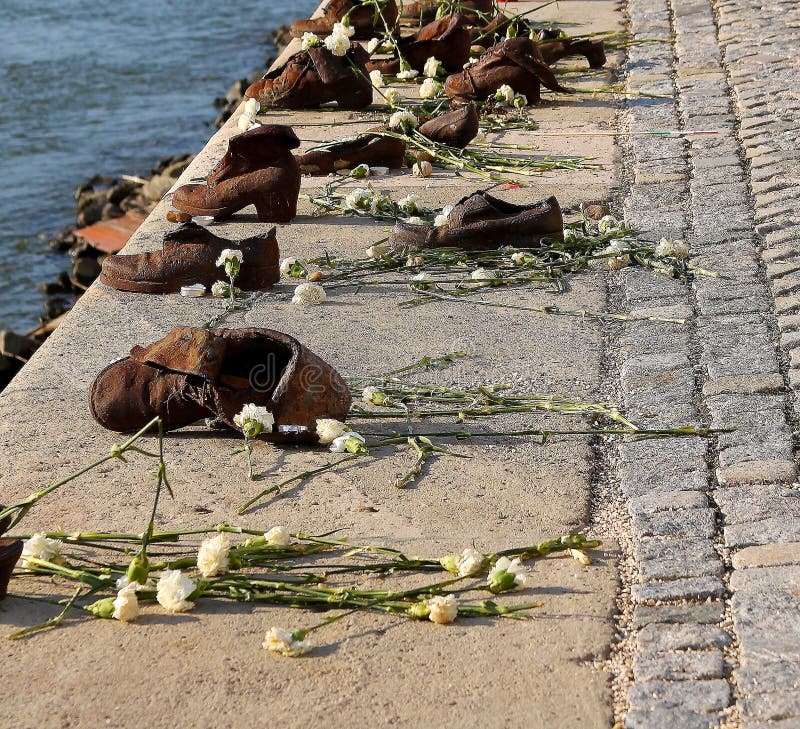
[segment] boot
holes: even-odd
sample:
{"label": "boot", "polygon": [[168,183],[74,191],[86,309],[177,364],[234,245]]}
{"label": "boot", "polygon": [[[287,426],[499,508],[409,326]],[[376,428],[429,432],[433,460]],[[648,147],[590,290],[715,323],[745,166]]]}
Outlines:
{"label": "boot", "polygon": [[240,241],[233,241],[218,237],[202,226],[189,222],[164,237],[163,250],[138,254],[108,256],[103,260],[100,281],[119,290],[143,293],[168,293],[180,291],[182,286],[200,283],[210,288],[215,281],[226,278],[224,271],[215,263],[224,249],[242,250],[243,258],[240,272],[235,281],[237,287],[245,291],[263,290],[275,284],[280,278],[279,251],[274,227],[266,235],[253,237]]}
{"label": "boot", "polygon": [[233,419],[247,403],[266,407],[275,418],[273,430],[258,437],[275,442],[316,441],[316,420],[324,418],[345,419],[349,411],[351,396],[346,384],[336,370],[290,336],[273,330],[252,328],[208,330],[177,326],[161,340],[149,346],[133,348],[129,356],[108,366],[97,375],[90,389],[89,404],[93,417],[105,428],[122,432],[140,429],[156,416],[162,417],[165,430],[173,430],[207,417],[216,418],[233,430],[239,430]]}
{"label": "boot", "polygon": [[[260,80],[251,85],[245,92],[245,98],[255,98],[264,106],[291,108],[312,108],[334,100],[340,108],[349,109],[364,108],[372,102],[373,90],[365,65],[369,58],[367,51],[358,44],[353,44],[344,57],[335,56],[324,46],[312,47],[293,56],[282,66],[268,73]],[[359,73],[352,67],[351,62],[358,68]]]}
{"label": "boot", "polygon": [[13,570],[22,553],[24,544],[22,540],[4,539],[0,539],[0,601],[4,600],[7,594],[7,588],[12,575]]}
{"label": "boot", "polygon": [[401,139],[368,133],[352,138],[318,147],[307,152],[297,158],[301,173],[313,175],[329,174],[341,169],[351,169],[363,163],[373,166],[384,166],[394,170],[403,167],[406,145]]}
{"label": "boot", "polygon": [[529,205],[516,205],[497,199],[483,190],[461,199],[449,214],[446,226],[414,225],[402,222],[396,224],[390,237],[390,245],[397,252],[443,247],[454,247],[466,250],[479,250],[494,249],[504,246],[535,247],[543,236],[563,242],[563,220],[560,207],[555,197]]}
{"label": "boot", "polygon": [[559,84],[551,69],[546,65],[535,42],[526,37],[516,37],[504,41],[489,49],[474,63],[459,73],[449,76],[445,83],[445,93],[451,97],[479,100],[491,96],[501,85],[508,84],[517,93],[525,95],[529,104],[540,102],[540,88],[542,84],[553,91],[570,92]]}
{"label": "boot", "polygon": [[194,183],[182,186],[175,191],[171,204],[178,210],[193,215],[202,215],[225,218],[251,204],[255,205],[259,222],[290,222],[295,216],[300,184],[300,173],[291,151],[300,144],[292,128],[282,125],[263,125],[231,138],[226,154],[214,168],[204,183]]}
{"label": "boot", "polygon": [[330,34],[335,23],[341,22],[346,14],[350,25],[355,31],[353,39],[365,40],[377,35],[381,35],[387,30],[393,30],[396,24],[398,16],[398,10],[395,0],[383,0],[381,11],[382,19],[376,16],[376,11],[374,5],[365,5],[356,0],[329,0],[323,11],[323,17],[297,20],[290,25],[290,32],[297,37],[302,36],[306,32],[310,32],[320,36],[325,36]]}
{"label": "boot", "polygon": [[479,129],[479,116],[475,103],[471,102],[451,112],[443,114],[421,124],[418,131],[426,137],[433,141],[453,147],[464,148],[475,138]]}
{"label": "boot", "polygon": [[400,70],[400,57],[404,58],[412,68],[422,73],[428,57],[436,57],[448,72],[460,71],[469,57],[470,45],[470,33],[464,26],[463,16],[456,14],[446,16],[425,26],[413,35],[402,39],[398,42],[400,55],[396,58],[371,61],[366,64],[367,70],[379,70],[385,74],[397,74]]}
{"label": "boot", "polygon": [[540,41],[538,45],[544,61],[549,65],[569,56],[583,55],[587,60],[590,68],[595,69],[601,68],[607,63],[603,41],[598,39],[584,39],[576,40],[568,38],[561,38],[556,40]]}

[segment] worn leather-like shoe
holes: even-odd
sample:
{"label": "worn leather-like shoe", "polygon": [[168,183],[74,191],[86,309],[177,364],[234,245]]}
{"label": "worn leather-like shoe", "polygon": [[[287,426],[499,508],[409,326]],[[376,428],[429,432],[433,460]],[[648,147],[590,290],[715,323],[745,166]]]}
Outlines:
{"label": "worn leather-like shoe", "polygon": [[208,176],[205,183],[191,183],[178,188],[173,195],[172,204],[176,209],[191,215],[201,215],[225,218],[251,204],[255,205],[258,218],[260,222],[290,222],[295,216],[300,184],[300,173],[291,150],[299,146],[300,142],[291,127],[283,125],[263,125],[231,138],[225,155]]}
{"label": "worn leather-like shoe", "polygon": [[146,293],[162,293],[179,292],[182,286],[200,283],[210,288],[215,281],[226,278],[225,272],[215,264],[224,249],[237,249],[243,252],[243,262],[235,283],[241,290],[250,291],[266,289],[278,281],[280,277],[279,251],[274,227],[263,236],[256,236],[240,241],[233,241],[218,237],[202,226],[189,222],[165,236],[162,250],[137,254],[108,256],[103,261],[100,281],[119,290]]}
{"label": "worn leather-like shoe", "polygon": [[[464,26],[463,15],[451,14],[426,25],[414,34],[400,39],[398,46],[400,55],[414,69],[422,74],[427,58],[434,57],[440,61],[447,72],[454,72],[461,69],[469,57],[471,41],[469,32]],[[397,74],[400,70],[400,57],[371,61],[366,64],[367,70],[379,70],[385,74]]]}
{"label": "worn leather-like shoe", "polygon": [[316,420],[323,418],[345,419],[351,403],[350,392],[338,372],[291,336],[269,329],[222,329],[208,330],[177,326],[161,340],[149,346],[132,348],[130,356],[111,364],[98,374],[91,388],[89,402],[92,415],[105,428],[121,432],[139,429],[156,416],[162,416],[166,430],[183,427],[205,417],[214,417],[233,429],[238,430],[233,418],[250,402],[267,408],[276,420],[273,432],[258,436],[271,441],[315,441]]}
{"label": "worn leather-like shoe", "polygon": [[554,196],[531,205],[515,205],[496,198],[483,190],[461,199],[450,213],[445,226],[413,225],[401,222],[396,224],[390,236],[390,244],[396,252],[442,247],[454,247],[470,250],[494,249],[506,245],[533,247],[544,237],[563,241],[563,220],[560,206]]}
{"label": "worn leather-like shoe", "polygon": [[385,32],[384,21],[389,30],[395,27],[398,16],[398,10],[395,0],[383,0],[380,12],[384,20],[376,16],[376,9],[374,5],[361,3],[357,0],[330,0],[323,9],[323,14],[320,18],[303,19],[293,22],[290,27],[291,33],[295,36],[300,36],[307,31],[320,36],[325,36],[330,34],[335,23],[341,22],[346,14],[350,25],[355,31],[353,38],[364,40]]}
{"label": "worn leather-like shoe", "polygon": [[603,41],[599,39],[582,39],[576,40],[568,38],[559,38],[559,39],[540,42],[538,46],[544,61],[549,65],[569,56],[584,56],[588,62],[590,67],[594,69],[602,68],[606,62],[606,55]]}
{"label": "worn leather-like shoe", "polygon": [[297,157],[301,173],[313,175],[329,174],[342,169],[351,169],[363,163],[373,166],[383,166],[392,169],[400,169],[403,165],[406,146],[403,140],[391,137],[366,133],[353,138],[320,146]]}
{"label": "worn leather-like shoe", "polygon": [[340,108],[349,109],[365,108],[373,101],[373,89],[365,65],[369,58],[368,52],[358,44],[353,44],[343,57],[336,56],[323,46],[313,47],[294,55],[282,66],[269,72],[260,80],[252,84],[245,92],[245,98],[256,98],[263,107],[312,108],[335,100]]}
{"label": "worn leather-like shoe", "polygon": [[8,585],[12,575],[13,570],[22,553],[24,544],[22,540],[6,539],[0,539],[0,601],[4,600],[7,594]]}
{"label": "worn leather-like shoe", "polygon": [[479,115],[475,104],[471,102],[461,107],[430,119],[419,126],[418,131],[427,138],[440,143],[459,148],[464,148],[474,139],[479,130]]}
{"label": "worn leather-like shoe", "polygon": [[478,60],[459,73],[451,75],[445,81],[445,93],[451,97],[479,100],[491,96],[501,85],[508,84],[516,93],[525,95],[529,103],[538,103],[540,99],[540,88],[542,84],[553,91],[570,92],[567,88],[560,85],[552,71],[544,61],[536,43],[527,37],[521,38],[517,37],[506,40],[494,46],[480,56]]}

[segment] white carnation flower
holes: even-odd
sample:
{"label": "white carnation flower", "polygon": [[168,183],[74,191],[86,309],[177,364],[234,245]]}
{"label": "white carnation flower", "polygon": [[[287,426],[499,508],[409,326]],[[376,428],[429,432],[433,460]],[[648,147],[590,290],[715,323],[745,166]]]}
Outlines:
{"label": "white carnation flower", "polygon": [[517,265],[523,265],[526,261],[526,256],[523,252],[517,251],[511,255],[511,259],[513,263]]}
{"label": "white carnation flower", "polygon": [[630,264],[630,254],[622,252],[628,247],[624,240],[616,239],[612,239],[608,247],[603,250],[603,254],[619,254],[617,255],[611,255],[605,259],[609,269],[616,270],[626,267]]}
{"label": "white carnation flower", "polygon": [[229,566],[229,556],[231,545],[230,539],[226,533],[220,533],[203,541],[198,551],[197,563],[197,567],[203,577],[211,577],[228,572]]}
{"label": "white carnation flower", "polygon": [[250,98],[246,100],[244,105],[245,111],[255,117],[259,113],[260,109],[260,102],[254,98]]}
{"label": "white carnation flower", "polygon": [[424,223],[421,217],[417,216],[408,217],[404,222],[410,225],[423,225]]}
{"label": "white carnation flower", "polygon": [[380,244],[375,244],[366,249],[366,255],[370,258],[378,258],[384,255],[389,252],[390,248],[388,244],[384,243],[378,243]]}
{"label": "white carnation flower", "polygon": [[333,25],[332,31],[332,35],[338,35],[343,36],[347,38],[352,38],[355,33],[355,28],[346,23],[342,22],[338,22]]}
{"label": "white carnation flower", "polygon": [[689,246],[683,240],[674,240],[662,238],[655,248],[654,253],[656,257],[661,258],[672,257],[682,259],[688,258],[689,252]]}
{"label": "white carnation flower", "polygon": [[301,42],[302,50],[308,50],[309,48],[319,46],[321,42],[319,37],[315,34],[311,32],[306,32],[302,34]]}
{"label": "white carnation flower", "polygon": [[418,74],[418,70],[408,67],[405,68],[397,73],[397,78],[403,80],[411,80],[415,78]]}
{"label": "white carnation flower", "polygon": [[392,203],[389,196],[377,193],[373,193],[371,200],[369,202],[369,208],[371,213],[374,214],[390,211],[393,209]]}
{"label": "white carnation flower", "polygon": [[341,57],[345,56],[351,45],[350,39],[346,35],[336,34],[332,34],[326,38],[324,42],[327,49],[335,56]]}
{"label": "white carnation flower", "polygon": [[318,284],[310,282],[306,282],[299,285],[295,288],[294,294],[291,302],[296,305],[318,305],[322,303],[326,300],[326,293],[323,287]]}
{"label": "white carnation flower", "polygon": [[368,41],[367,46],[367,50],[370,54],[374,53],[381,44],[381,40],[377,38],[373,38]]}
{"label": "white carnation flower", "polygon": [[366,188],[357,188],[346,195],[344,202],[344,206],[346,210],[362,210],[368,208],[374,195],[374,191],[368,187]]}
{"label": "white carnation flower", "polygon": [[165,570],[160,576],[156,588],[157,592],[156,598],[160,605],[170,612],[176,613],[190,611],[195,604],[188,599],[196,589],[196,583],[185,575],[179,570]]}
{"label": "white carnation flower", "polygon": [[412,175],[418,177],[422,177],[426,178],[432,175],[433,168],[430,162],[426,160],[422,160],[424,161],[414,163],[412,170]]}
{"label": "white carnation flower", "polygon": [[411,112],[407,110],[398,110],[391,115],[389,121],[389,127],[395,129],[401,129],[408,132],[411,129],[416,129],[419,123],[417,117]]}
{"label": "white carnation flower", "polygon": [[291,541],[291,536],[288,530],[285,526],[280,525],[272,528],[264,534],[267,544],[274,546],[288,546]]}
{"label": "white carnation flower", "polygon": [[458,575],[463,577],[471,575],[477,572],[481,569],[484,559],[484,555],[473,548],[465,548],[457,558],[456,563]]}
{"label": "white carnation flower", "polygon": [[514,98],[512,103],[514,107],[520,109],[526,107],[528,103],[527,97],[523,94],[517,94]]}
{"label": "white carnation flower", "polygon": [[439,624],[448,624],[453,622],[456,618],[458,614],[458,601],[454,595],[449,595],[445,596],[435,596],[427,600],[426,604],[429,609],[429,619],[433,622]]}
{"label": "white carnation flower", "polygon": [[438,75],[439,69],[442,66],[441,61],[431,55],[426,61],[423,68],[423,72],[425,76],[430,78],[434,78]]}
{"label": "white carnation flower", "polygon": [[362,179],[367,177],[371,175],[371,170],[368,164],[363,163],[358,165],[350,171],[349,177],[356,179]]}
{"label": "white carnation flower", "polygon": [[243,260],[243,251],[236,249],[224,249],[222,252],[216,262],[216,266],[221,267],[226,266],[229,262],[236,261],[240,264]]}
{"label": "white carnation flower", "polygon": [[602,234],[610,233],[620,227],[620,221],[611,215],[606,215],[599,220],[597,224],[598,226],[598,231]]}
{"label": "white carnation flower", "polygon": [[365,438],[360,434],[354,431],[349,431],[344,434],[334,439],[330,446],[330,452],[341,453],[347,452],[352,453],[357,453],[365,450]]}
{"label": "white carnation flower", "polygon": [[411,214],[418,212],[420,199],[418,195],[411,193],[398,201],[398,205],[399,209],[406,213]]}
{"label": "white carnation flower", "polygon": [[260,432],[272,432],[274,424],[274,416],[266,407],[260,406],[251,403],[245,405],[240,412],[233,419],[235,425],[243,431],[254,425],[258,426],[258,431],[256,435]]}
{"label": "white carnation flower", "polygon": [[400,94],[398,90],[393,88],[388,88],[384,94],[385,101],[392,107],[396,106],[400,103],[401,99]]}
{"label": "white carnation flower", "polygon": [[237,127],[242,131],[248,131],[255,123],[255,119],[254,115],[245,110],[239,117],[237,121]]}
{"label": "white carnation flower", "polygon": [[297,262],[297,258],[293,257],[287,257],[282,260],[280,266],[280,270],[283,275],[289,275],[291,269]]}
{"label": "white carnation flower", "polygon": [[415,275],[411,278],[412,282],[411,288],[418,290],[429,290],[434,288],[433,279],[429,274],[423,271]]}
{"label": "white carnation flower", "polygon": [[379,389],[373,386],[368,386],[363,389],[362,394],[362,400],[366,403],[374,404],[376,394],[382,395]]}
{"label": "white carnation flower", "polygon": [[372,84],[375,88],[383,88],[384,84],[383,76],[380,70],[376,69],[369,73],[370,80]]}
{"label": "white carnation flower", "polygon": [[336,438],[340,437],[348,430],[348,426],[344,423],[335,419],[317,419],[316,424],[316,432],[320,443],[326,445],[332,443]]}
{"label": "white carnation flower", "polygon": [[577,241],[578,237],[577,232],[570,228],[564,228],[563,233],[563,238],[565,243],[573,243]]}
{"label": "white carnation flower", "polygon": [[420,86],[419,91],[420,98],[425,99],[434,99],[442,92],[442,84],[431,78],[426,78]]}
{"label": "white carnation flower", "polygon": [[519,558],[511,560],[507,557],[503,556],[498,559],[490,573],[488,578],[490,583],[502,576],[498,574],[504,572],[513,575],[515,585],[522,587],[526,587],[530,582],[531,576],[530,570],[524,566]]}
{"label": "white carnation flower", "polygon": [[263,644],[263,648],[271,652],[278,653],[283,656],[288,657],[296,657],[308,653],[313,649],[313,645],[308,639],[296,640],[290,632],[273,626],[267,633]]}
{"label": "white carnation flower", "polygon": [[509,104],[513,103],[515,93],[511,86],[507,84],[502,84],[496,91],[494,97],[496,101],[503,103]]}
{"label": "white carnation flower", "polygon": [[139,584],[134,582],[124,586],[118,592],[117,596],[113,602],[113,609],[112,618],[125,622],[130,622],[135,620],[139,615],[139,605],[136,593]]}
{"label": "white carnation flower", "polygon": [[64,543],[60,540],[47,538],[43,532],[37,532],[30,537],[24,544],[21,556],[21,566],[25,569],[35,567],[27,561],[28,559],[33,558],[57,564],[62,563],[61,549]]}
{"label": "white carnation flower", "polygon": [[471,279],[474,281],[481,282],[481,285],[488,285],[488,282],[492,280],[494,276],[491,271],[481,267],[474,270],[471,275]]}
{"label": "white carnation flower", "polygon": [[214,283],[211,288],[211,293],[213,297],[219,298],[223,298],[229,295],[229,283],[224,281],[219,280]]}

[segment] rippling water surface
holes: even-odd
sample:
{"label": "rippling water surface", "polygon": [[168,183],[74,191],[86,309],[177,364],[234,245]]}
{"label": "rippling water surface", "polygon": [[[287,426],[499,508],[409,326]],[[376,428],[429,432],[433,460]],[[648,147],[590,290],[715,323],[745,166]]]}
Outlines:
{"label": "rippling water surface", "polygon": [[301,15],[308,15],[318,4],[317,0],[297,0],[157,2],[66,0],[3,0],[0,27],[0,180],[5,191],[0,200],[0,329],[30,330],[42,309],[43,298],[36,284],[52,279],[67,266],[64,255],[52,253],[37,236],[74,222],[72,190],[94,174],[114,175],[147,172],[160,156],[197,151],[212,132],[213,98],[224,95],[232,82],[264,63],[270,50],[264,44],[270,30]]}

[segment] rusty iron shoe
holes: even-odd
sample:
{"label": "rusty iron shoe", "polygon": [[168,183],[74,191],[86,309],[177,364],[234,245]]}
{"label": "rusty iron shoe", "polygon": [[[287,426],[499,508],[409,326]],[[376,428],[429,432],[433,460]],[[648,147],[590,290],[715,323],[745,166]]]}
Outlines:
{"label": "rusty iron shoe", "polygon": [[323,15],[318,18],[303,19],[297,20],[290,25],[290,32],[295,36],[299,37],[308,31],[322,37],[331,34],[334,24],[343,20],[346,14],[350,25],[355,31],[353,38],[363,40],[368,39],[377,34],[385,33],[384,20],[389,30],[395,27],[398,16],[398,10],[395,0],[383,0],[380,12],[384,19],[378,18],[375,5],[362,3],[357,0],[330,0],[323,9]]}
{"label": "rusty iron shoe", "polygon": [[460,200],[448,215],[446,226],[414,225],[400,222],[395,225],[390,237],[390,245],[397,252],[443,247],[454,247],[466,250],[481,250],[494,249],[507,245],[523,247],[535,247],[543,237],[563,241],[563,219],[559,203],[554,196],[530,205],[515,205],[496,198],[484,191],[479,191]]}
{"label": "rusty iron shoe", "polygon": [[471,102],[462,107],[433,118],[420,125],[418,131],[427,138],[439,143],[458,148],[464,148],[475,138],[479,130],[479,115],[475,104]]}
{"label": "rusty iron shoe", "polygon": [[291,336],[270,329],[204,329],[177,327],[153,345],[133,347],[129,356],[106,367],[94,380],[89,395],[89,406],[94,419],[107,429],[123,432],[140,429],[156,416],[162,417],[166,430],[181,428],[206,417],[215,418],[234,430],[239,430],[233,419],[247,403],[266,407],[276,420],[273,431],[258,437],[275,442],[316,441],[315,420],[325,418],[345,419],[351,403],[350,392],[338,372]]}
{"label": "rusty iron shoe", "polygon": [[373,98],[373,89],[365,65],[370,55],[360,44],[353,44],[343,57],[336,56],[323,46],[313,47],[295,54],[282,66],[269,72],[260,80],[250,85],[245,93],[245,98],[255,98],[263,107],[302,108],[314,108],[334,100],[342,109],[360,109],[369,105]]}
{"label": "rusty iron shoe", "polygon": [[403,166],[406,146],[403,140],[377,134],[365,133],[352,138],[320,146],[296,157],[302,174],[323,175],[343,169],[351,169],[363,163],[372,166],[382,166],[397,170]]}
{"label": "rusty iron shoe", "polygon": [[22,540],[8,539],[0,539],[0,601],[4,600],[7,594],[8,585],[12,575],[13,570],[22,553],[24,544]]}
{"label": "rusty iron shoe", "polygon": [[451,14],[426,25],[414,34],[400,39],[398,45],[400,57],[370,61],[365,65],[368,71],[379,70],[384,74],[397,74],[401,69],[400,56],[407,61],[410,67],[422,73],[427,59],[433,57],[440,61],[445,70],[452,72],[460,70],[469,57],[470,45],[470,33],[464,26],[464,18],[459,14]]}
{"label": "rusty iron shoe", "polygon": [[226,154],[209,175],[204,183],[188,184],[176,189],[171,204],[178,210],[189,214],[226,218],[250,204],[255,205],[259,222],[290,222],[295,216],[300,184],[300,173],[291,150],[299,146],[300,142],[291,127],[283,125],[262,125],[231,138]]}
{"label": "rusty iron shoe", "polygon": [[559,84],[554,74],[544,61],[536,43],[527,37],[506,40],[494,46],[480,56],[478,60],[459,73],[451,75],[445,81],[445,92],[448,96],[466,99],[480,100],[491,96],[501,86],[507,83],[516,93],[525,95],[529,103],[538,103],[540,99],[540,89],[542,84],[553,91],[567,92],[571,91]]}
{"label": "rusty iron shoe", "polygon": [[[539,49],[545,62],[549,65],[569,56],[584,56],[592,69],[602,68],[606,62],[604,42],[599,39],[574,39],[562,37],[552,40],[547,40],[538,44]],[[540,41],[544,39],[540,33]]]}
{"label": "rusty iron shoe", "polygon": [[209,288],[218,280],[225,279],[224,271],[215,263],[224,249],[238,249],[244,254],[240,272],[236,279],[236,287],[246,291],[263,290],[275,284],[280,278],[279,250],[274,227],[265,234],[238,241],[232,241],[216,236],[204,227],[190,222],[165,235],[162,250],[138,254],[109,256],[104,259],[100,276],[101,282],[119,290],[143,293],[176,293],[184,286],[199,283]]}

